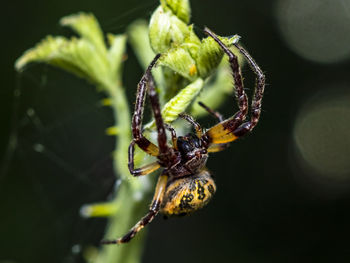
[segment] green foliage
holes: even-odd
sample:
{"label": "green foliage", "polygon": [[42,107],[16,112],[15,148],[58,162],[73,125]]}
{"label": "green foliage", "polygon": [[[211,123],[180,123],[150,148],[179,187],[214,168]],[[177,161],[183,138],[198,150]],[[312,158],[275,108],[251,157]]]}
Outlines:
{"label": "green foliage", "polygon": [[107,35],[111,46],[108,50],[103,39],[103,34],[95,17],[91,14],[80,13],[80,14],[68,16],[61,19],[60,23],[65,26],[69,26],[79,34],[80,38],[74,37],[68,39],[61,36],[56,37],[48,36],[33,48],[25,52],[16,62],[15,66],[17,70],[23,70],[24,66],[31,62],[43,62],[61,68],[78,76],[86,79],[94,84],[103,88],[107,89],[113,86],[113,82],[117,81],[121,79],[121,74],[120,70],[122,62],[122,56],[125,50],[126,38],[124,35],[115,36],[111,34]]}

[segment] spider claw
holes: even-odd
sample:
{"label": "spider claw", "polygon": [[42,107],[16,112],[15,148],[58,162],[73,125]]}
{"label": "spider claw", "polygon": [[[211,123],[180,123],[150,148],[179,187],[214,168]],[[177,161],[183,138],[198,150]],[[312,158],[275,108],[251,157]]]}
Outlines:
{"label": "spider claw", "polygon": [[120,240],[103,240],[99,242],[101,243],[99,244],[104,245],[114,244],[118,244],[121,242],[117,242]]}

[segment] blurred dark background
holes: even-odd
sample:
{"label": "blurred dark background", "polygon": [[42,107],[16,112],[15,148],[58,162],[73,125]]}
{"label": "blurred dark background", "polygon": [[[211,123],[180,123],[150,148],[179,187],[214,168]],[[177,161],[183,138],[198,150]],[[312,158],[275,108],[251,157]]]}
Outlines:
{"label": "blurred dark background", "polygon": [[[192,0],[192,20],[198,28],[209,27],[221,35],[240,34],[244,44],[265,72],[268,84],[263,102],[262,118],[253,133],[234,143],[226,151],[211,155],[208,164],[216,179],[218,190],[216,196],[206,208],[189,217],[164,221],[160,216],[150,226],[143,262],[312,262],[350,262],[349,238],[350,234],[350,11],[350,0],[326,0],[224,1]],[[2,157],[0,180],[0,262],[81,262],[80,245],[97,244],[103,233],[105,221],[100,219],[83,220],[79,215],[80,205],[104,200],[113,189],[114,179],[110,156],[113,149],[114,138],[105,136],[105,129],[113,124],[111,110],[99,106],[99,100],[105,96],[84,81],[62,71],[43,65],[31,65],[23,74],[16,74],[13,66],[16,58],[46,35],[71,35],[70,31],[57,25],[62,16],[81,11],[94,12],[105,32],[122,33],[128,24],[138,18],[148,18],[157,5],[157,1],[20,1],[13,0],[2,5],[2,58],[0,153]],[[142,72],[129,48],[129,58],[125,66],[124,80],[131,103],[134,98],[136,84]],[[252,72],[246,66],[243,70],[247,91],[251,92],[254,84]],[[227,116],[232,115],[232,100],[228,99],[221,111]],[[209,127],[213,122],[208,118],[199,121]]]}

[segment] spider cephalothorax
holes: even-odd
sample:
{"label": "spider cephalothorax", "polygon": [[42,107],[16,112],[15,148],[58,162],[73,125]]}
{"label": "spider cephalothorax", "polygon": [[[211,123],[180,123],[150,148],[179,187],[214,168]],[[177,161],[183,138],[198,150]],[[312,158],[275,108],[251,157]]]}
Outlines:
{"label": "spider cephalothorax", "polygon": [[199,171],[205,166],[208,156],[207,148],[203,144],[200,138],[199,138],[194,134],[189,134],[185,136],[180,136],[176,138],[176,145],[174,148],[176,156],[178,156],[178,162],[174,166],[167,168],[167,172],[173,179],[177,178],[195,174]]}
{"label": "spider cephalothorax", "polygon": [[[148,174],[162,167],[164,168],[158,179],[153,199],[148,213],[124,236],[115,240],[102,241],[103,244],[116,244],[129,242],[144,226],[151,222],[159,211],[166,216],[177,215],[182,215],[194,212],[207,204],[216,191],[216,186],[209,172],[205,167],[209,153],[221,151],[231,142],[251,131],[256,125],[259,119],[261,110],[261,103],[265,85],[265,78],[260,68],[246,50],[236,43],[234,45],[246,59],[256,75],[256,87],[252,101],[250,121],[246,121],[248,110],[248,100],[243,87],[242,78],[238,60],[231,50],[222,43],[214,33],[205,27],[205,33],[214,39],[228,56],[235,87],[235,96],[238,102],[239,111],[231,117],[224,120],[221,114],[212,110],[202,103],[200,105],[219,120],[218,124],[205,131],[201,127],[190,115],[180,113],[179,117],[189,122],[195,128],[195,133],[177,137],[176,132],[169,124],[164,123],[160,109],[159,101],[151,71],[159,58],[160,54],[155,57],[139,82],[132,124],[133,139],[129,147],[129,169],[132,175],[139,176]],[[158,147],[150,141],[142,134],[142,126],[143,112],[146,93],[148,93],[152,108],[157,129],[157,134]],[[140,168],[134,169],[134,150],[135,144],[149,155],[157,157],[157,161]],[[172,147],[167,144],[166,128],[171,133]]]}

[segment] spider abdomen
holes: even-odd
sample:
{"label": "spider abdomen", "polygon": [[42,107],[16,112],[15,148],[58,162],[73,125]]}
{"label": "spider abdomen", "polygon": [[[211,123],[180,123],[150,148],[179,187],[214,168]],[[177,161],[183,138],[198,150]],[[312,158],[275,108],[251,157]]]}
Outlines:
{"label": "spider abdomen", "polygon": [[202,170],[197,174],[191,175],[186,177],[178,178],[168,184],[161,207],[161,213],[168,216],[175,215],[182,215],[186,214],[191,213],[205,206],[210,200],[216,191],[216,187],[215,183],[210,174],[207,170]]}

